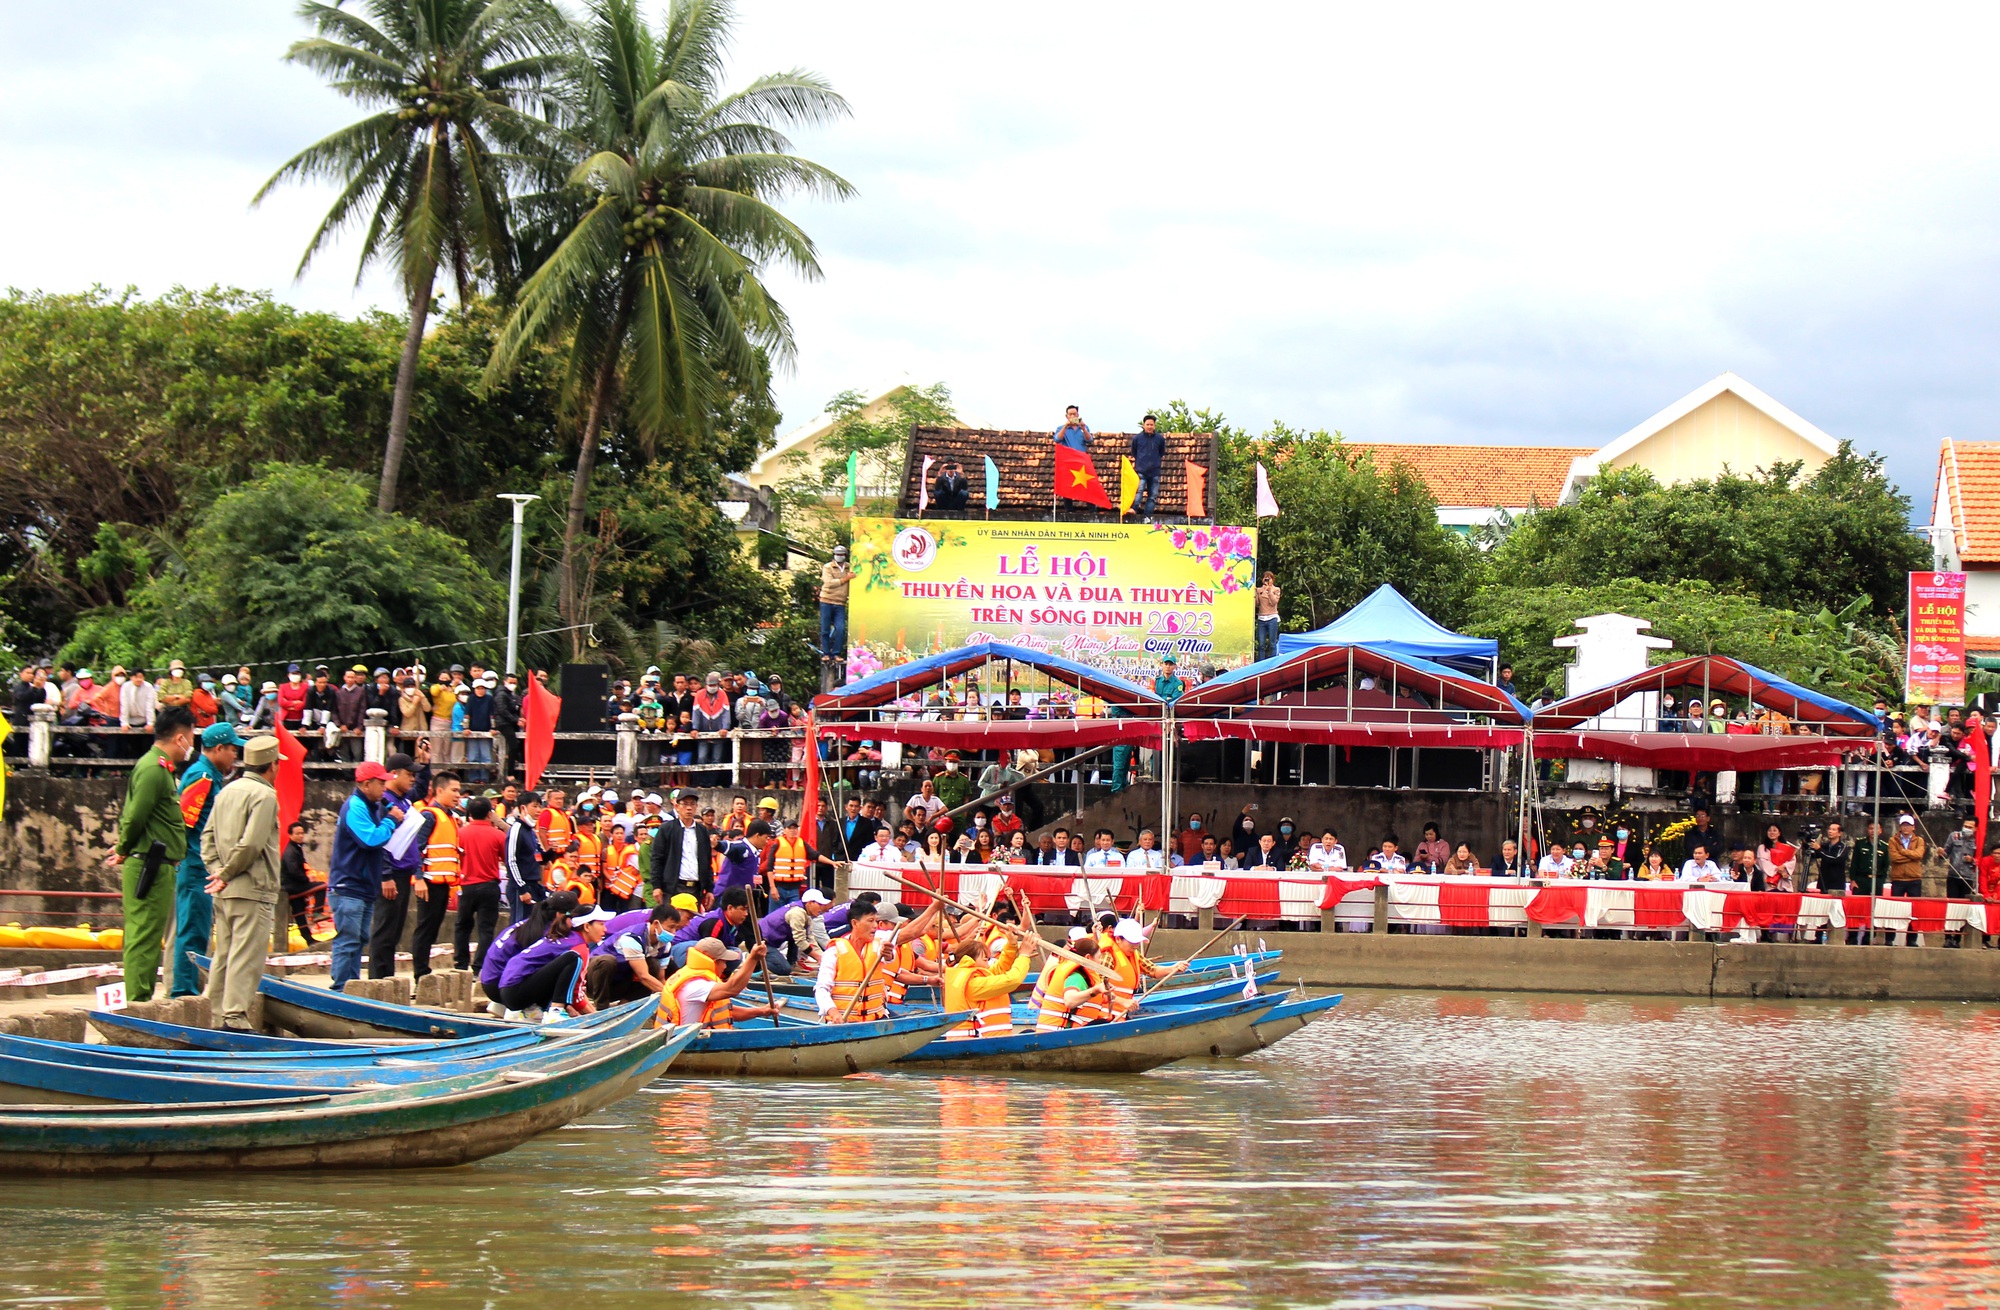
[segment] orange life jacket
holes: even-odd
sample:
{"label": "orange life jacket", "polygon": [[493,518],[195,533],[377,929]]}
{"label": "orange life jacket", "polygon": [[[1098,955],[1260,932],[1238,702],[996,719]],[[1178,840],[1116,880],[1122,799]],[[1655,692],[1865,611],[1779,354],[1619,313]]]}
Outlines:
{"label": "orange life jacket", "polygon": [[568,851],[576,830],[574,821],[566,812],[545,808],[538,821],[539,836],[544,849],[552,853],[561,854]]}
{"label": "orange life jacket", "polygon": [[573,877],[579,882],[595,885],[600,866],[602,843],[595,834],[586,830],[578,830],[575,837],[576,843]]}
{"label": "orange life jacket", "polygon": [[[943,989],[944,1008],[948,1013],[971,1012],[972,1018],[945,1033],[948,1040],[1010,1035],[1013,1029],[1011,988],[975,1002],[970,995],[974,981],[1004,976],[1011,970],[1006,966],[987,966],[978,964],[968,957],[953,964],[944,974]],[[1024,961],[1020,973],[1026,973]]]}
{"label": "orange life jacket", "polygon": [[771,875],[776,884],[803,883],[810,872],[805,839],[790,840],[780,837],[773,844],[775,852],[772,859]]}
{"label": "orange life jacket", "polygon": [[642,881],[642,874],[639,867],[637,847],[629,844],[621,845],[614,843],[606,849],[603,856],[605,887],[611,894],[628,899],[635,895]]}
{"label": "orange life jacket", "polygon": [[417,808],[434,816],[433,825],[425,847],[421,873],[427,881],[452,885],[458,881],[460,861],[457,824],[450,812],[426,801]]}
{"label": "orange life jacket", "polygon": [[1142,958],[1138,950],[1121,941],[1113,939],[1110,944],[1109,965],[1113,976],[1110,982],[1112,991],[1110,1011],[1113,1018],[1124,1018],[1138,1008],[1137,993],[1142,970]]}
{"label": "orange life jacket", "polygon": [[1040,994],[1036,1027],[1038,1032],[1081,1026],[1108,1018],[1108,1013],[1100,998],[1095,997],[1072,1010],[1066,1010],[1062,1004],[1067,979],[1081,970],[1081,966],[1066,960],[1059,960],[1044,969],[1037,990]]}
{"label": "orange life jacket", "polygon": [[707,1001],[699,1018],[685,1016],[680,990],[691,981],[704,980],[720,985],[721,981],[719,966],[705,955],[690,953],[687,964],[664,981],[661,994],[661,1011],[670,1024],[697,1022],[713,1028],[727,1028],[731,1026],[728,1016],[732,1003],[730,998]]}
{"label": "orange life jacket", "polygon": [[909,985],[919,985],[904,982],[898,975],[905,972],[918,973],[918,962],[922,957],[917,948],[917,942],[896,945],[894,960],[885,967],[884,991],[886,1001],[890,1004],[901,1004],[905,999]]}
{"label": "orange life jacket", "polygon": [[882,949],[872,941],[858,948],[849,936],[836,939],[832,947],[835,963],[835,973],[831,988],[835,1019],[845,1014],[850,1021],[865,1022],[886,1018],[886,983],[881,969],[876,967]]}

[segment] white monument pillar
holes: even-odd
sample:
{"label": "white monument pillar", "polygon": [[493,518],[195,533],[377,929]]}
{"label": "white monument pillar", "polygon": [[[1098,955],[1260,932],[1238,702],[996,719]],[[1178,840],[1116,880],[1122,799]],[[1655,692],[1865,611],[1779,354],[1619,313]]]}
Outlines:
{"label": "white monument pillar", "polygon": [[[1645,634],[1651,622],[1635,616],[1610,613],[1578,618],[1574,624],[1581,632],[1555,639],[1553,645],[1575,651],[1575,661],[1565,669],[1565,696],[1574,696],[1605,687],[1642,672],[1650,665],[1650,651],[1672,649],[1672,641]],[[1582,726],[1615,731],[1653,731],[1659,710],[1658,692],[1642,692],[1629,697]],[[1565,774],[1570,781],[1588,785],[1609,785],[1614,771],[1609,763],[1596,760],[1570,760]],[[1630,766],[1622,771],[1622,785],[1647,788],[1654,785],[1654,770]]]}

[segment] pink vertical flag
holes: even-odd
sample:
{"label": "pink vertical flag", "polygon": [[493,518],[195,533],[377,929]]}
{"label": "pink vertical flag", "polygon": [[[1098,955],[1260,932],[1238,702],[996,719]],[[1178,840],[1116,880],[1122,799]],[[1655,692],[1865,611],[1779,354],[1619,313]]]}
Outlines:
{"label": "pink vertical flag", "polygon": [[1265,467],[1260,460],[1256,467],[1256,516],[1260,518],[1280,515],[1280,509],[1272,493]]}

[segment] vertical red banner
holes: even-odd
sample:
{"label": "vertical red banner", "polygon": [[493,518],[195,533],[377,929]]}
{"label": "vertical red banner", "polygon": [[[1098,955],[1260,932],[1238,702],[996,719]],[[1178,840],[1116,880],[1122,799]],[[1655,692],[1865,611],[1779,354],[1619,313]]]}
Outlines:
{"label": "vertical red banner", "polygon": [[1906,698],[1910,703],[1960,705],[1965,701],[1965,672],[1964,611],[1967,576],[1962,572],[1913,572],[1909,574],[1909,617],[1906,674]]}

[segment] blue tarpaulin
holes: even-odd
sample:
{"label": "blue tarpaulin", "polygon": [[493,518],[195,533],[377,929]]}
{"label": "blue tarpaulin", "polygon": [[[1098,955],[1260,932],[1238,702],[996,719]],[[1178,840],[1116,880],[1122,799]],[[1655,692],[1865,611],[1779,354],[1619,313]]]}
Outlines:
{"label": "blue tarpaulin", "polygon": [[1430,619],[1389,584],[1383,585],[1337,620],[1312,632],[1280,634],[1277,647],[1280,657],[1322,646],[1364,645],[1394,656],[1435,661],[1464,670],[1486,672],[1498,654],[1498,641],[1454,633]]}

